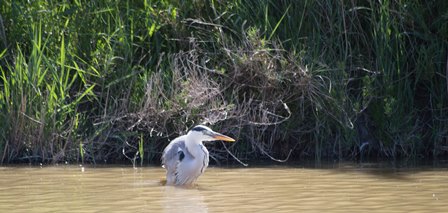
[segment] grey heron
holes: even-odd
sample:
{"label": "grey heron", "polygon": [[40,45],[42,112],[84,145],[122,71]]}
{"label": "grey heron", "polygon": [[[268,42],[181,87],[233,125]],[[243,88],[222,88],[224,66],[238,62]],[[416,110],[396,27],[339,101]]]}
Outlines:
{"label": "grey heron", "polygon": [[162,165],[166,170],[166,185],[191,185],[203,174],[209,163],[209,152],[203,144],[202,141],[213,141],[220,140],[230,142],[234,142],[235,140],[228,136],[218,133],[203,125],[198,125],[193,128],[185,135],[180,136],[176,138],[167,145],[163,152],[162,159]]}

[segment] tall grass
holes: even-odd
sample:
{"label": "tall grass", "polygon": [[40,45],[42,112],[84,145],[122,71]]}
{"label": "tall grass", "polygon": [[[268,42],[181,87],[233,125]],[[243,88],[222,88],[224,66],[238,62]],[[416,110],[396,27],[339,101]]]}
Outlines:
{"label": "tall grass", "polygon": [[59,51],[54,59],[47,56],[48,51],[47,44],[42,39],[42,23],[32,26],[33,37],[28,55],[24,52],[20,46],[15,49],[14,64],[8,64],[0,70],[3,89],[2,97],[3,127],[5,142],[2,161],[9,161],[16,158],[21,159],[48,161],[49,160],[60,161],[66,155],[72,154],[71,143],[78,139],[77,133],[79,113],[78,108],[84,100],[93,95],[92,91],[94,85],[80,87],[76,88],[75,83],[79,81],[85,81],[84,76],[89,73],[79,69],[76,62],[67,61],[67,52],[64,36],[61,36]]}
{"label": "tall grass", "polygon": [[282,0],[242,1],[77,1],[71,2],[37,1],[25,2],[9,0],[0,2],[0,65],[1,71],[0,88],[0,149],[3,162],[31,161],[36,162],[84,161],[89,162],[113,162],[140,158],[140,164],[158,162],[162,148],[173,138],[197,123],[205,123],[235,136],[240,142],[228,147],[217,144],[211,146],[211,155],[216,162],[232,159],[228,149],[241,159],[273,159],[279,161],[294,158],[357,158],[365,156],[385,158],[446,156],[448,150],[447,113],[447,54],[448,28],[446,14],[448,4],[443,1],[418,2],[389,0],[383,1]]}

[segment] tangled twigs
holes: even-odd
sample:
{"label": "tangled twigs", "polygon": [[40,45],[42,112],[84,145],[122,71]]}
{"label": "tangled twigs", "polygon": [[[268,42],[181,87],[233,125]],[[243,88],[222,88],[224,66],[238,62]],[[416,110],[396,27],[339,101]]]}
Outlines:
{"label": "tangled twigs", "polygon": [[245,163],[244,163],[240,160],[231,152],[230,151],[225,145],[224,142],[221,141],[222,144],[225,149],[229,155],[230,155],[238,162],[242,165],[246,167],[249,165]]}

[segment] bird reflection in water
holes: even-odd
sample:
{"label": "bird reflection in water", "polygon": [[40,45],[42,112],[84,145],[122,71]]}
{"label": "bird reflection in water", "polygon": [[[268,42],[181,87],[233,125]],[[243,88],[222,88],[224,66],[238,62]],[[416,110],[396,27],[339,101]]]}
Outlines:
{"label": "bird reflection in water", "polygon": [[163,187],[163,206],[164,212],[169,212],[178,213],[187,212],[204,213],[208,212],[208,207],[205,201],[204,197],[199,189],[190,187],[189,188],[185,187],[165,186],[167,187]]}

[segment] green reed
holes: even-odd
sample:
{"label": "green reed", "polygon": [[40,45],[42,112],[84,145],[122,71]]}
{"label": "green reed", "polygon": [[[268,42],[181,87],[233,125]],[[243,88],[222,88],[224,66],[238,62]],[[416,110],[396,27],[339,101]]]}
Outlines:
{"label": "green reed", "polygon": [[[74,83],[87,74],[84,70],[77,68],[77,64],[67,60],[67,48],[63,35],[61,39],[58,53],[49,53],[48,43],[42,40],[42,22],[32,26],[33,37],[29,53],[25,53],[19,45],[15,50],[14,63],[1,67],[3,88],[2,99],[3,116],[5,124],[3,131],[6,141],[3,152],[3,161],[8,161],[18,158],[34,161],[35,159],[45,161],[51,159],[59,162],[66,155],[70,155],[70,149],[73,142],[79,139],[77,134],[79,107],[88,97],[93,95],[92,91],[95,85],[77,87]],[[46,54],[55,54],[53,59]]]}
{"label": "green reed", "polygon": [[[30,2],[4,1],[0,3],[1,24],[0,77],[0,151],[2,162],[21,161],[105,161],[109,162],[127,160],[123,155],[146,157],[148,162],[157,162],[161,151],[168,141],[195,124],[215,118],[213,125],[239,137],[239,142],[229,149],[241,158],[285,158],[292,152],[294,158],[357,158],[361,156],[374,156],[390,158],[445,155],[447,148],[447,93],[446,54],[448,27],[445,12],[448,6],[444,1],[422,2],[389,0],[385,1],[280,0],[218,1],[89,1],[59,2],[38,0]],[[229,160],[221,146],[213,146],[216,160]]]}

